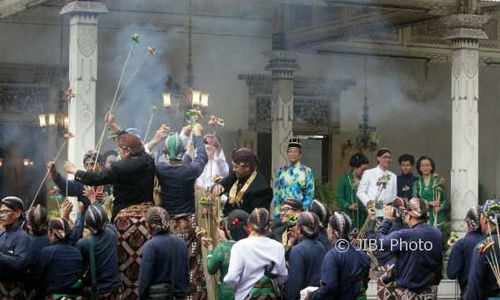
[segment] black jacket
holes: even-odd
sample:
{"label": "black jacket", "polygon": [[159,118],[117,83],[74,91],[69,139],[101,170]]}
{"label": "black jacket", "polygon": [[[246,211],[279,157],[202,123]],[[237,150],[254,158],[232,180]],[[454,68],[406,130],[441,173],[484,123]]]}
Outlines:
{"label": "black jacket", "polygon": [[[234,209],[241,209],[249,213],[251,213],[254,208],[265,208],[269,210],[273,194],[272,190],[267,179],[262,174],[258,173],[256,177],[242,197],[242,201],[239,206],[235,204],[230,204],[228,200],[225,205],[223,211],[225,216]],[[229,193],[230,189],[237,179],[236,175],[232,171],[229,175],[222,179],[220,183],[224,188],[225,192]],[[238,186],[237,191],[241,189],[250,176],[240,179]]]}
{"label": "black jacket", "polygon": [[155,173],[155,167],[153,158],[145,152],[137,156],[133,156],[126,159],[113,162],[110,168],[97,173],[81,171],[77,171],[75,175],[75,180],[79,181],[87,185],[95,186],[109,184],[113,185],[113,194],[115,198],[113,208],[113,218],[121,210],[129,206],[139,204],[145,202],[153,202],[153,193]]}

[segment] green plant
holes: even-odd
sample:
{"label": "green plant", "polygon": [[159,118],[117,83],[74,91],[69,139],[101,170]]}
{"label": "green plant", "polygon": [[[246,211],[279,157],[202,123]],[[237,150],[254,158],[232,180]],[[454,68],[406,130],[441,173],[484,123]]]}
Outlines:
{"label": "green plant", "polygon": [[339,208],[337,200],[337,197],[336,190],[332,187],[327,184],[322,183],[320,182],[316,182],[315,185],[315,198],[320,200],[321,201],[326,204],[327,207],[331,210],[338,210]]}

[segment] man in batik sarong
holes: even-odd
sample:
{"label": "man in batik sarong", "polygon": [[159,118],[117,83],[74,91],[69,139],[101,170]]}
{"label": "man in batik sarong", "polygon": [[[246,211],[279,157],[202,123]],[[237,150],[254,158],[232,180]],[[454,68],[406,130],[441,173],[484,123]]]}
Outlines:
{"label": "man in batik sarong", "polygon": [[165,139],[165,149],[168,161],[157,164],[157,175],[161,189],[161,206],[166,209],[170,217],[170,229],[172,234],[183,239],[187,243],[190,266],[190,280],[187,292],[187,299],[206,299],[205,281],[202,263],[200,238],[196,234],[195,230],[197,226],[195,210],[195,181],[203,171],[207,160],[207,154],[203,143],[202,132],[202,126],[197,123],[191,128],[192,142],[196,151],[196,155],[192,158],[189,154],[185,154],[185,146],[178,133],[172,133]]}

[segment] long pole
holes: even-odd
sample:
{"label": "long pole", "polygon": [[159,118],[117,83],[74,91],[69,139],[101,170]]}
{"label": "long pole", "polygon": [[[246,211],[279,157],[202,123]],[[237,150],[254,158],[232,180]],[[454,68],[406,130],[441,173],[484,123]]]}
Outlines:
{"label": "long pole", "polygon": [[[50,172],[48,169],[43,178],[42,181],[39,186],[35,195],[32,200],[28,210],[32,208],[41,190],[47,179]],[[63,143],[60,147],[53,161],[57,161],[57,160],[61,154],[63,149],[66,144],[68,140],[66,138]]]}

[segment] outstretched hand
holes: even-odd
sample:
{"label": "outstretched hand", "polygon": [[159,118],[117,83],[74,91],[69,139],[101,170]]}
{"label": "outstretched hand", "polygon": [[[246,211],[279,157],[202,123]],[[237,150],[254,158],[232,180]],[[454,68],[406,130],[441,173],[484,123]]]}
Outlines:
{"label": "outstretched hand", "polygon": [[89,186],[85,186],[84,188],[83,195],[87,197],[91,204],[94,204],[97,198],[96,195],[96,193],[93,187]]}
{"label": "outstretched hand", "polygon": [[212,196],[216,197],[223,193],[224,191],[224,187],[220,184],[215,184],[212,189]]}
{"label": "outstretched hand", "polygon": [[110,111],[106,113],[104,121],[107,125],[110,125],[116,123],[116,120],[114,114]]}
{"label": "outstretched hand", "polygon": [[170,131],[170,128],[163,124],[162,124],[156,132],[154,138],[152,139],[156,142],[158,142],[161,140],[165,138],[169,135]]}
{"label": "outstretched hand", "polygon": [[68,161],[66,161],[63,166],[64,169],[67,174],[74,174],[78,171],[77,170],[76,166],[72,163]]}
{"label": "outstretched hand", "polygon": [[68,220],[73,207],[72,203],[66,198],[62,203],[59,210],[60,217],[65,219]]}
{"label": "outstretched hand", "polygon": [[57,171],[56,166],[54,161],[49,161],[47,164],[47,170],[52,177],[54,177],[56,175]]}

